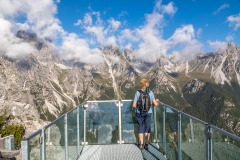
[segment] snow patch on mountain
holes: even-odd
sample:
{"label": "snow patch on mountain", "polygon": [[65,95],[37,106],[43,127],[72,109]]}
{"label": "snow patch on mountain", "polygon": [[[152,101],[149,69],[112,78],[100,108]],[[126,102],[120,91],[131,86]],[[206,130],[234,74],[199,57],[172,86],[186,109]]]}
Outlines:
{"label": "snow patch on mountain", "polygon": [[185,72],[186,76],[188,76],[189,70],[189,65],[187,60],[186,62],[186,68]]}
{"label": "snow patch on mountain", "polygon": [[59,113],[59,109],[57,108],[53,105],[46,99],[45,100],[45,104],[49,112],[53,115],[57,117]]}
{"label": "snow patch on mountain", "polygon": [[212,75],[215,79],[216,84],[217,83],[224,84],[226,82],[230,84],[230,82],[226,77],[222,70],[223,66],[224,63],[228,55],[224,55],[222,59],[221,64],[217,67],[215,71],[214,70]]}
{"label": "snow patch on mountain", "polygon": [[76,102],[69,96],[65,93],[61,85],[60,85],[58,80],[54,78],[49,80],[51,81],[51,80],[60,88],[61,92],[56,90],[52,84],[51,84],[53,88],[54,88],[56,92],[70,100],[72,102],[73,106],[76,106]]}
{"label": "snow patch on mountain", "polygon": [[209,67],[209,63],[212,59],[211,57],[205,65],[203,71],[204,73]]}
{"label": "snow patch on mountain", "polygon": [[65,70],[66,69],[72,69],[64,65],[59,63],[56,63],[54,64],[60,68]]}
{"label": "snow patch on mountain", "polygon": [[114,74],[113,75],[112,65],[111,61],[108,59],[107,58],[103,53],[104,62],[105,61],[108,67],[108,71],[112,80],[112,83],[114,91],[116,94],[117,95],[117,99],[121,99],[121,97],[117,86],[118,86],[116,82]]}
{"label": "snow patch on mountain", "polygon": [[59,107],[60,105],[60,110],[62,111],[62,107],[61,106],[66,105],[67,105],[67,103],[63,101],[61,97],[58,93],[58,91],[57,93],[54,89],[53,91],[53,94],[56,100],[56,102],[58,105]]}

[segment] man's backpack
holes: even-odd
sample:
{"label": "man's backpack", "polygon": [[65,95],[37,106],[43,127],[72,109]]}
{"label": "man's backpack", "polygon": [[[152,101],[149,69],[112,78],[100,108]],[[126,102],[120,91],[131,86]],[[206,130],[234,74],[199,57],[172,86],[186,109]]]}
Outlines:
{"label": "man's backpack", "polygon": [[139,99],[138,100],[137,105],[139,108],[141,112],[145,112],[149,111],[149,110],[151,107],[151,102],[149,92],[151,91],[147,88],[145,91],[139,90],[138,90],[140,93]]}

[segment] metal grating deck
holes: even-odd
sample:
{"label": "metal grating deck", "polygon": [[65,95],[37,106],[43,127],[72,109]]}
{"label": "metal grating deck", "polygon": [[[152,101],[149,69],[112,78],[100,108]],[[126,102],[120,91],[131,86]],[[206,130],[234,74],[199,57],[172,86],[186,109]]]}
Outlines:
{"label": "metal grating deck", "polygon": [[149,150],[147,151],[145,150],[141,151],[136,144],[116,144],[114,145],[88,145],[84,146],[82,153],[78,160],[165,160],[164,156],[163,155],[159,150],[155,144],[149,144]]}

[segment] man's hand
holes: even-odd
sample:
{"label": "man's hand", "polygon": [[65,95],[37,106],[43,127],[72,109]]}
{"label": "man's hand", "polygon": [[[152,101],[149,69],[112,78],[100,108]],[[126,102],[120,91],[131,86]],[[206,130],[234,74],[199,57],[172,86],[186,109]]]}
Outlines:
{"label": "man's hand", "polygon": [[159,99],[154,99],[153,101],[153,105],[156,106],[158,106],[159,102],[160,103]]}
{"label": "man's hand", "polygon": [[137,102],[133,102],[132,107],[136,108],[137,104]]}

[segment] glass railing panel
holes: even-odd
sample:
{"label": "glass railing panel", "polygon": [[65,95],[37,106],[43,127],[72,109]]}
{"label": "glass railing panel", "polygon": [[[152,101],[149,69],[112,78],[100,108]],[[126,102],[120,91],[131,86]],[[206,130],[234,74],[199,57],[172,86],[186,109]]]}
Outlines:
{"label": "glass railing panel", "polygon": [[30,139],[29,140],[29,144],[30,152],[29,156],[30,154],[30,160],[39,160],[41,156],[41,145],[39,140],[40,140],[41,135],[41,131],[39,131],[39,133],[35,135],[35,136]]}
{"label": "glass railing panel", "polygon": [[166,151],[165,153],[168,159],[174,160],[178,159],[178,152],[177,154],[178,148],[178,142],[177,138],[178,130],[177,125],[178,127],[178,112],[168,107],[166,107],[165,114],[165,122],[166,140]]}
{"label": "glass railing panel", "polygon": [[162,114],[164,113],[163,110],[163,105],[158,105],[160,106],[155,107],[156,117],[156,130],[154,134],[154,137],[156,141],[159,145],[160,149],[162,152],[163,154],[165,151],[165,145],[163,143],[163,118],[164,115]]}
{"label": "glass railing panel", "polygon": [[125,143],[139,143],[137,142],[138,138],[138,132],[136,119],[135,112],[135,108],[132,107],[132,101],[122,101],[122,105],[123,104],[121,109],[122,115],[122,139],[124,142]]}
{"label": "glass railing panel", "polygon": [[156,118],[153,116],[155,115],[154,112],[155,112],[154,109],[156,108],[152,107],[151,119],[150,130],[151,131],[150,134],[150,143],[155,142],[156,142],[156,141],[155,129],[156,131],[155,126],[156,122],[155,124]]}
{"label": "glass railing panel", "polygon": [[227,134],[219,131],[221,130],[213,129],[212,130],[213,134],[212,139],[212,154],[213,160],[224,160],[228,159],[235,160],[239,160],[240,156],[240,138],[234,138],[227,136]]}
{"label": "glass railing panel", "polygon": [[88,106],[86,109],[86,139],[89,145],[90,144],[114,144],[118,143],[119,139],[119,125],[118,127],[119,120],[118,122],[119,116],[118,101],[108,101],[104,102],[104,101],[99,102],[95,101],[97,102],[88,102]]}
{"label": "glass railing panel", "polygon": [[46,139],[46,159],[49,160],[64,160],[65,158],[65,132],[64,128],[65,120],[63,115],[62,117],[53,122],[48,128],[47,127],[45,131]]}
{"label": "glass railing panel", "polygon": [[78,140],[77,133],[78,135],[77,128],[77,121],[78,111],[76,107],[75,109],[67,113],[67,130],[68,138],[67,136],[68,140],[68,158],[71,159],[77,159],[78,155]]}
{"label": "glass railing panel", "polygon": [[185,160],[192,159],[197,160],[201,160],[206,159],[206,154],[207,156],[206,149],[206,136],[205,132],[206,128],[206,124],[191,118],[192,117],[186,116],[188,115],[181,114],[181,143],[182,159]]}

